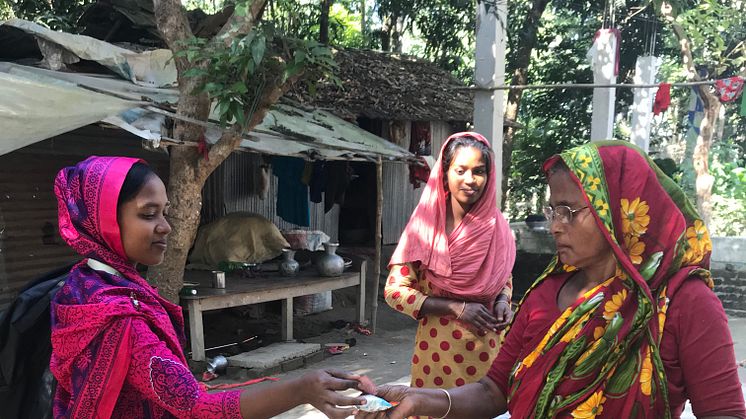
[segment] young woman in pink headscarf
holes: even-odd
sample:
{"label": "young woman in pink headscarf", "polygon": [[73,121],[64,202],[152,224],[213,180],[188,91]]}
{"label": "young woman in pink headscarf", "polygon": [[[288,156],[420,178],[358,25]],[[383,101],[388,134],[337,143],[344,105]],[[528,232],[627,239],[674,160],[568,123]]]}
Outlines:
{"label": "young woman in pink headscarf", "polygon": [[419,321],[411,369],[412,387],[447,388],[475,382],[487,372],[498,352],[501,331],[511,320],[510,300],[512,291],[511,271],[515,260],[515,244],[509,226],[497,206],[494,158],[487,140],[477,133],[465,132],[452,135],[445,142],[417,207],[412,215],[389,265],[390,273],[384,293],[387,303],[393,308]]}
{"label": "young woman in pink headscarf", "polygon": [[121,157],[91,157],[73,166],[62,169],[55,180],[61,237],[85,259],[73,267],[65,283],[52,301],[52,352],[50,368],[58,382],[54,403],[54,417],[77,418],[269,418],[302,403],[310,403],[330,417],[343,418],[353,413],[354,409],[341,407],[362,404],[364,399],[343,396],[334,391],[358,387],[357,377],[338,371],[315,371],[298,378],[286,380],[267,386],[217,393],[204,392],[188,368],[183,351],[184,340],[184,323],[181,308],[164,299],[141,277],[136,268],[137,264],[154,265],[162,262],[171,228],[166,220],[168,204],[165,186],[158,176],[141,160]]}

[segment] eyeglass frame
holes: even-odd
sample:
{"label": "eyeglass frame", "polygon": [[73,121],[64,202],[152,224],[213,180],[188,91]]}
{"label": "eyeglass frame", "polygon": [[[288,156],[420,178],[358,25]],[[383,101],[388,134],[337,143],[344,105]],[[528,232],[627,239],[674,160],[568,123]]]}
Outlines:
{"label": "eyeglass frame", "polygon": [[[565,222],[559,220],[560,223],[565,224],[571,224],[574,218],[574,214],[584,209],[590,208],[587,205],[577,209],[573,209],[566,205],[558,205],[556,208],[564,207],[568,209],[569,215],[568,220]],[[555,207],[554,207],[548,205],[543,207],[543,213],[546,218],[548,223],[552,223],[556,217],[556,211]]]}

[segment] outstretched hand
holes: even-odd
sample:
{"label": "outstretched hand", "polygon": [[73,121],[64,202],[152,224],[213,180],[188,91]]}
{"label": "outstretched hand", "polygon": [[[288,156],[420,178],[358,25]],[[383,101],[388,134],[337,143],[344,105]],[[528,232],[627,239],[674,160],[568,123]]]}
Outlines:
{"label": "outstretched hand", "polygon": [[344,371],[332,369],[318,370],[310,372],[301,377],[303,397],[304,402],[309,403],[330,418],[337,419],[342,419],[354,414],[358,410],[353,407],[344,408],[339,406],[356,406],[366,403],[362,397],[351,397],[343,395],[337,392],[349,389],[360,389],[360,376],[348,373]]}

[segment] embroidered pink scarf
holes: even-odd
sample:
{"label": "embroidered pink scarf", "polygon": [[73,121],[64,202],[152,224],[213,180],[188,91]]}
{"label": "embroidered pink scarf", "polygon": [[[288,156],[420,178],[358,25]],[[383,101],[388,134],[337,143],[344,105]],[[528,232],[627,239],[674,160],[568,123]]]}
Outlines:
{"label": "embroidered pink scarf", "polygon": [[442,170],[443,153],[450,141],[458,137],[469,136],[489,146],[488,142],[482,135],[471,132],[463,132],[452,135],[443,143],[437,162],[433,167],[419,203],[415,209],[388,266],[410,262],[420,262],[433,288],[435,295],[444,296],[456,296],[468,300],[491,304],[505,285],[511,273],[515,259],[515,244],[509,225],[497,206],[495,177],[496,169],[493,158],[485,191],[480,199],[470,210],[450,235],[446,235],[446,221],[448,193],[444,185],[445,175]]}
{"label": "embroidered pink scarf", "polygon": [[174,353],[186,364],[181,348],[184,342],[184,326],[181,308],[165,300],[143,279],[128,261],[123,248],[117,217],[117,201],[126,175],[137,159],[93,156],[74,166],[61,169],[55,180],[55,193],[57,197],[60,234],[67,243],[82,256],[100,261],[116,269],[121,276],[92,269],[83,261],[72,269],[69,277],[52,302],[52,352],[50,368],[58,382],[54,405],[54,417],[110,417],[123,385],[132,355],[130,341],[132,331],[125,320],[134,316],[144,319]]}

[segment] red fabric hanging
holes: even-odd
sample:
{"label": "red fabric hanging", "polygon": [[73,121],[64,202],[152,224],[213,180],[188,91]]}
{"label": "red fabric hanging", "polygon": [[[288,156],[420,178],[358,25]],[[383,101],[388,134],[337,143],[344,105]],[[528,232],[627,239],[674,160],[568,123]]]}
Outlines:
{"label": "red fabric hanging", "polygon": [[720,101],[724,103],[731,102],[737,99],[740,95],[744,87],[744,79],[738,75],[733,77],[716,80],[715,84]]}
{"label": "red fabric hanging", "polygon": [[656,94],[653,107],[653,112],[655,116],[659,114],[667,109],[670,103],[670,90],[671,84],[667,83],[661,83]]}

